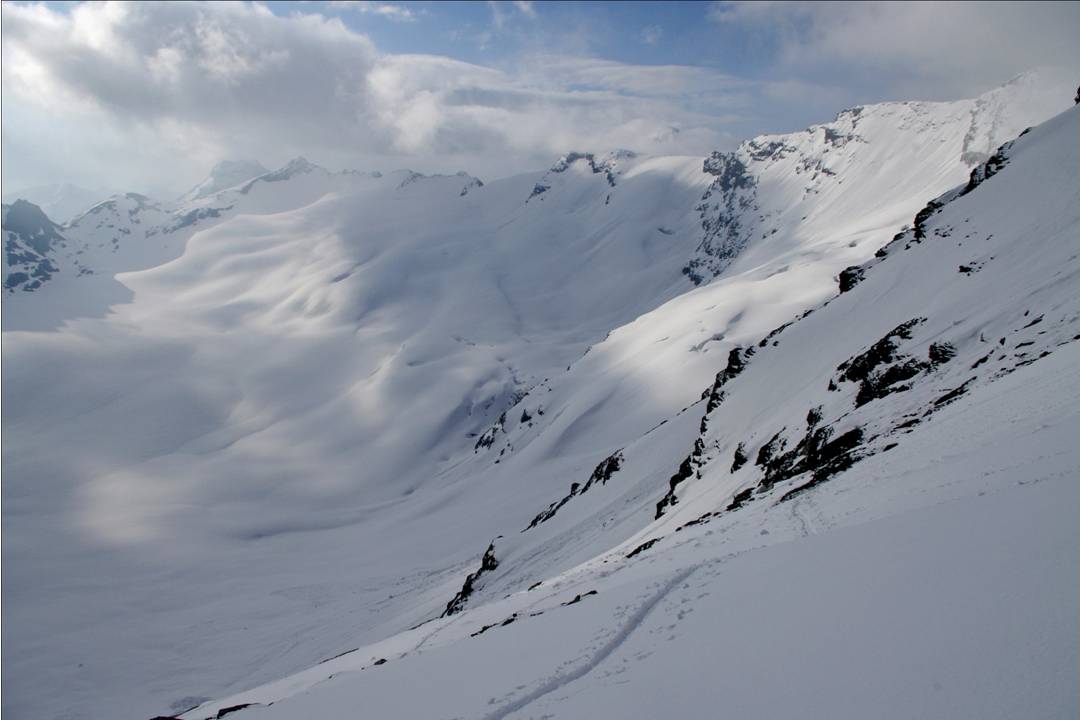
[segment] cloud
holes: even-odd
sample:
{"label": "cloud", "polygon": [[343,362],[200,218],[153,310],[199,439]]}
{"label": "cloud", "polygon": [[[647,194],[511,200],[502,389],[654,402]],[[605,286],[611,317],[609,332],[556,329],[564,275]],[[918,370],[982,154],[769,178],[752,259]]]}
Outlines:
{"label": "cloud", "polygon": [[512,3],[508,3],[503,0],[487,0],[491,16],[491,28],[497,33],[502,32],[508,24],[515,16],[513,11],[508,12],[508,8],[512,7],[518,11],[519,15],[531,20],[537,19],[537,12],[532,1],[516,0]]}
{"label": "cloud", "polygon": [[640,38],[642,42],[648,45],[653,46],[657,45],[663,34],[663,29],[658,25],[651,25],[646,27],[641,31]]}
{"label": "cloud", "polygon": [[502,30],[507,20],[507,16],[504,11],[504,7],[501,3],[494,0],[489,0],[488,5],[491,15],[491,22],[492,26],[497,32]]}
{"label": "cloud", "polygon": [[400,22],[411,22],[416,21],[420,12],[411,8],[396,4],[373,2],[365,0],[332,0],[327,4],[334,9],[355,11],[364,14],[369,14]]}
{"label": "cloud", "polygon": [[4,145],[5,178],[23,185],[63,180],[157,192],[179,192],[198,181],[208,166],[225,157],[257,157],[269,166],[302,154],[329,166],[390,169],[407,166],[426,171],[464,169],[490,177],[546,167],[559,154],[577,148],[604,150],[619,145],[645,152],[702,154],[732,141],[718,117],[702,109],[747,104],[740,84],[718,72],[683,66],[642,67],[595,59],[529,56],[500,70],[438,56],[385,54],[338,19],[312,13],[278,17],[257,3],[82,4],[66,14],[41,6],[3,4]]}
{"label": "cloud", "polygon": [[[712,43],[734,47],[755,44],[754,81],[705,66],[639,65],[588,56],[590,45],[568,45],[568,27],[546,28],[542,7],[492,3],[492,25],[529,23],[529,33],[507,26],[502,37],[515,48],[496,68],[432,55],[386,53],[340,18],[307,11],[278,16],[259,3],[86,3],[64,12],[43,4],[27,5],[2,3],[3,178],[14,187],[65,181],[96,187],[122,187],[157,195],[181,192],[201,180],[207,168],[223,158],[252,157],[271,167],[299,154],[333,168],[469,171],[487,179],[547,167],[557,155],[572,149],[603,150],[621,146],[647,153],[704,154],[756,133],[792,130],[830,117],[839,108],[874,100],[972,96],[1033,65],[1077,52],[1076,4],[977,5],[955,4],[719,3],[707,8],[714,25]],[[423,11],[397,3],[355,2],[351,10],[393,20],[416,19]]]}
{"label": "cloud", "polygon": [[535,18],[537,13],[533,2],[528,0],[515,0],[513,4],[521,13],[530,18]]}
{"label": "cloud", "polygon": [[829,79],[829,83],[865,91],[876,88],[883,96],[912,99],[948,99],[974,95],[1036,66],[1076,67],[1078,48],[1078,4],[1058,2],[946,2],[924,3],[902,2],[713,2],[707,15],[720,26],[756,38],[761,46],[772,48],[774,73],[786,79]]}

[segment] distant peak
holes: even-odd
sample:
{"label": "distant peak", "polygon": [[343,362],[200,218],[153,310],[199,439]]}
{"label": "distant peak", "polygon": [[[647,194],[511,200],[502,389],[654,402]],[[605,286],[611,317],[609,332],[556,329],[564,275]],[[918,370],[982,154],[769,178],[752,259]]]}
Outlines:
{"label": "distant peak", "polygon": [[294,158],[277,170],[263,174],[251,179],[240,188],[241,194],[247,194],[258,182],[269,183],[286,181],[298,176],[318,171],[328,175],[326,169],[313,163],[301,156]]}
{"label": "distant peak", "polygon": [[285,171],[298,172],[306,172],[315,169],[319,167],[302,156],[298,156],[290,161],[281,169]]}
{"label": "distant peak", "polygon": [[222,160],[215,164],[207,177],[184,196],[185,200],[196,200],[239,185],[256,177],[266,174],[268,170],[260,162],[244,160]]}
{"label": "distant peak", "polygon": [[59,226],[51,220],[39,206],[23,199],[18,199],[6,206],[2,224],[5,231],[18,234],[39,253],[46,253],[54,240],[61,239],[58,233]]}
{"label": "distant peak", "polygon": [[256,161],[244,160],[232,160],[226,159],[215,164],[211,171],[212,175],[234,172],[241,170],[249,170],[257,172],[266,172],[267,170],[262,164]]}
{"label": "distant peak", "polygon": [[51,228],[56,226],[38,205],[21,198],[16,200],[7,206],[7,213],[5,217],[5,229],[17,227],[24,232],[32,232],[31,228],[38,229]]}
{"label": "distant peak", "polygon": [[24,199],[20,198],[9,204],[12,209],[17,209],[21,212],[35,212],[44,214],[40,207],[33,203]]}

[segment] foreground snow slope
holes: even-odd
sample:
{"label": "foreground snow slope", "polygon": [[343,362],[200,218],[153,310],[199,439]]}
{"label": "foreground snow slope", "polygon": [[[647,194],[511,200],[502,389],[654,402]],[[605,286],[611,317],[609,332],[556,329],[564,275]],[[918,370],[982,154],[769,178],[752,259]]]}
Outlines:
{"label": "foreground snow slope", "polygon": [[[480,575],[486,585],[468,609],[345,653],[294,676],[193,709],[184,717],[214,717],[229,707],[240,718],[352,717],[358,710],[380,717],[629,717],[739,715],[747,716],[1056,718],[1078,713],[1078,600],[1074,582],[1078,559],[1078,113],[1075,108],[1006,146],[963,185],[927,206],[915,223],[862,269],[862,282],[781,331],[734,352],[707,395],[684,414],[701,421],[670,435],[649,432],[623,450],[623,462],[602,484],[576,496],[537,526],[494,541],[497,566]],[[691,446],[692,474],[673,486],[677,500],[623,544],[595,543],[596,555],[551,577],[543,548],[559,542],[557,533],[533,539],[546,525],[576,532],[653,515],[664,484],[643,494],[641,480],[675,440]],[[745,463],[734,459],[741,441]]]}
{"label": "foreground snow slope", "polygon": [[[753,140],[732,154],[702,159],[571,153],[546,172],[482,184],[468,176],[332,173],[300,160],[250,181],[179,205],[117,197],[60,229],[71,250],[94,254],[93,276],[61,271],[31,293],[17,288],[4,296],[5,328],[56,327],[57,332],[4,332],[4,710],[44,717],[142,717],[179,710],[293,673],[337,652],[390,638],[453,607],[466,611],[562,574],[615,548],[632,547],[723,502],[750,471],[712,482],[683,481],[658,526],[654,510],[700,433],[701,395],[737,344],[748,344],[834,293],[841,269],[867,260],[934,196],[967,179],[972,158],[1048,115],[1038,78],[1026,76],[976,101],[872,105],[801,133]],[[779,430],[772,415],[738,438],[714,439],[730,461],[734,442],[760,443]],[[459,593],[493,539],[498,568],[475,579],[472,593]]]}

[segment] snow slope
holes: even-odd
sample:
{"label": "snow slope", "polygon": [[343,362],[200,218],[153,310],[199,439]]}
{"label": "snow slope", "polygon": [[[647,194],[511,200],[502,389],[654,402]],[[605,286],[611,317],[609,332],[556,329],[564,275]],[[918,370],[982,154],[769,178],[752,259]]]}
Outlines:
{"label": "snow slope", "polygon": [[[338,652],[379,642],[461,647],[469,633],[516,612],[522,591],[538,581],[554,611],[579,571],[589,582],[644,541],[663,536],[636,567],[671,542],[672,526],[714,511],[753,471],[711,482],[687,479],[658,525],[654,509],[700,433],[701,396],[736,344],[747,345],[833,294],[842,268],[866,261],[936,196],[968,178],[976,126],[1002,141],[1048,114],[1031,98],[1070,97],[1029,77],[974,101],[872,105],[805,132],[748,142],[733,157],[663,158],[573,153],[541,172],[484,184],[466,175],[330,173],[304,160],[179,206],[122,196],[59,230],[94,260],[94,276],[62,271],[38,289],[4,296],[4,647],[5,711],[49,717],[142,717],[180,710],[296,672]],[[760,443],[784,425],[800,436],[784,402],[747,432],[708,451],[731,454],[737,441]],[[478,574],[458,613],[405,632],[444,613],[491,543],[498,568]],[[624,599],[628,603],[665,576],[645,574]],[[738,548],[763,542],[753,524]],[[865,507],[897,508],[875,497]],[[901,457],[903,444],[878,458]],[[749,503],[752,517],[769,503]]]}
{"label": "snow slope", "polygon": [[[864,280],[785,329],[741,351],[692,410],[702,448],[671,509],[628,540],[550,578],[529,586],[516,575],[534,569],[540,543],[517,540],[488,573],[487,602],[344,654],[289,678],[195,708],[184,717],[212,717],[231,706],[240,718],[348,717],[359,708],[378,717],[655,717],[663,714],[860,717],[1066,717],[1078,712],[1077,594],[1078,412],[1078,112],[1072,109],[1007,146],[973,174],[972,181],[939,199],[864,269]],[[587,517],[594,526],[624,521],[613,509],[634,505],[636,517],[651,513],[652,503],[634,485],[673,438],[649,432],[623,451],[626,459],[601,487],[579,496],[548,521],[566,530]],[[747,462],[733,468],[734,447],[744,443]],[[895,370],[919,364],[915,375]]]}
{"label": "snow slope", "polygon": [[[331,173],[299,158],[283,168],[210,194],[193,191],[190,197],[177,202],[160,202],[136,193],[116,195],[95,205],[62,226],[53,224],[60,237],[43,259],[52,267],[47,277],[34,282],[12,272],[26,270],[13,265],[10,250],[5,258],[5,280],[4,325],[6,330],[54,330],[70,319],[104,316],[112,305],[131,302],[131,289],[116,280],[116,274],[155,267],[181,256],[190,236],[233,216],[245,213],[283,212],[304,205],[329,192],[348,188],[360,177],[354,173]],[[222,182],[220,166],[197,189],[207,190]],[[12,229],[5,224],[9,244],[13,240]],[[282,182],[289,188],[283,193]]]}

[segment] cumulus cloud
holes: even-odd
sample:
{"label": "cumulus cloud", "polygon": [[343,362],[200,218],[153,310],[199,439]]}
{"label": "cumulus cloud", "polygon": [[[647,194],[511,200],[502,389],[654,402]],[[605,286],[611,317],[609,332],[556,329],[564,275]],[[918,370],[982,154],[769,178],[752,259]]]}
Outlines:
{"label": "cumulus cloud", "polygon": [[910,99],[949,99],[976,94],[1038,65],[1076,68],[1078,48],[1078,3],[1057,2],[807,2],[795,3],[758,1],[714,2],[707,13],[718,25],[753,34],[774,51],[774,71],[786,79],[827,79],[826,83],[862,90],[877,87],[882,95]]}
{"label": "cumulus cloud", "polygon": [[[219,157],[248,156],[273,164],[300,153],[331,166],[419,165],[421,169],[447,170],[462,167],[489,176],[545,166],[560,153],[579,147],[605,149],[618,144],[647,152],[704,152],[727,140],[715,117],[687,106],[706,95],[740,101],[722,74],[681,66],[641,68],[611,62],[562,58],[530,58],[502,71],[438,56],[382,54],[366,36],[350,30],[339,20],[312,13],[281,17],[255,4],[136,3],[79,5],[66,15],[41,6],[4,5],[3,78],[5,101],[5,144],[26,143],[11,160],[41,167],[57,167],[52,140],[77,136],[83,146],[71,161],[70,179],[88,182],[75,171],[77,163],[100,168],[103,157],[114,161],[104,167],[127,177],[109,182],[150,184],[164,174],[180,189],[194,182]],[[536,11],[527,4],[516,9],[525,16]],[[5,171],[22,172],[5,157]],[[382,4],[356,5],[376,13]]]}
{"label": "cumulus cloud", "polygon": [[[854,103],[914,97],[958,97],[982,91],[1041,61],[1051,63],[1069,49],[1076,58],[1076,4],[984,6],[967,4],[719,3],[705,8],[722,43],[726,32],[762,40],[764,69],[753,82],[712,68],[677,65],[642,66],[565,52],[566,27],[555,38],[543,34],[543,9],[526,2],[490,4],[493,27],[513,21],[537,34],[530,54],[519,51],[492,68],[439,56],[384,53],[365,35],[314,9],[282,16],[257,3],[87,3],[63,13],[47,5],[2,4],[3,171],[9,187],[68,181],[90,186],[124,187],[157,195],[177,194],[200,180],[207,169],[220,159],[250,156],[271,167],[299,154],[332,168],[464,170],[489,178],[546,167],[558,155],[572,149],[604,150],[621,146],[647,153],[704,154],[758,132],[796,129]],[[426,11],[392,2],[347,2],[336,5],[363,14],[406,22]],[[662,36],[646,27],[643,41]]]}

